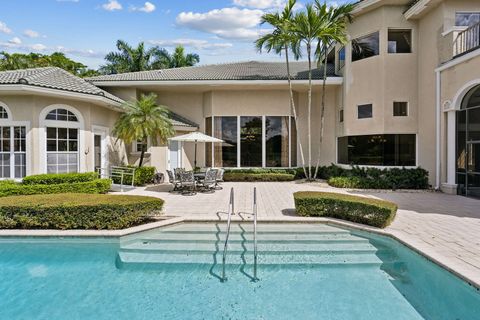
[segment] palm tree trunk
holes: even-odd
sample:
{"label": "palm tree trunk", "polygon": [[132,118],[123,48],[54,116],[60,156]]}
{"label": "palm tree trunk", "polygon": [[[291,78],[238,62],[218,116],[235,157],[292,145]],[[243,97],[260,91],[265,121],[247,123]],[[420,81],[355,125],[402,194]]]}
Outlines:
{"label": "palm tree trunk", "polygon": [[140,158],[139,163],[139,167],[142,167],[143,163],[146,150],[147,141],[146,143],[146,141],[142,141],[142,146]]}
{"label": "palm tree trunk", "polygon": [[[301,163],[305,176],[306,178],[307,176],[307,172],[305,166],[305,160],[304,156],[303,147],[300,141],[300,139],[298,139],[298,118],[295,105],[293,91],[291,78],[289,61],[288,48],[286,45],[285,50],[286,63],[287,71],[287,76],[289,88],[290,101],[290,105],[292,110],[296,126],[297,134],[297,141],[299,145],[300,154],[301,158]],[[291,131],[291,127],[290,130]],[[291,136],[291,132],[290,133]]]}
{"label": "palm tree trunk", "polygon": [[319,163],[320,165],[321,148],[323,140],[324,133],[325,113],[325,105],[326,89],[327,67],[327,58],[328,52],[327,45],[323,45],[325,46],[324,51],[324,62],[323,67],[324,65],[323,76],[322,89],[321,110],[321,122],[320,141],[317,162],[315,170],[314,179],[316,179],[318,173]]}
{"label": "palm tree trunk", "polygon": [[311,45],[309,42],[307,45],[308,64],[309,68],[308,78],[309,76],[308,101],[308,109],[307,114],[308,130],[307,134],[308,142],[308,176],[307,180],[312,180],[311,163],[312,155],[311,122],[311,118],[312,96],[312,77],[311,54]]}

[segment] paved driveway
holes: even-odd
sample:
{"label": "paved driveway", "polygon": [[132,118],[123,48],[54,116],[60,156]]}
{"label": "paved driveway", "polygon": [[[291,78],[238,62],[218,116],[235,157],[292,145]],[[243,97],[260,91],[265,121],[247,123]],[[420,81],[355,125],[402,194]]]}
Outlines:
{"label": "paved driveway", "polygon": [[184,216],[190,219],[223,218],[228,207],[229,192],[232,186],[235,190],[235,202],[236,212],[252,213],[253,197],[253,188],[257,187],[258,203],[258,213],[259,219],[288,219],[296,216],[292,193],[298,191],[321,191],[340,192],[378,198],[392,201],[400,205],[395,221],[385,230],[410,245],[421,251],[456,272],[471,280],[480,286],[480,201],[468,198],[440,193],[428,192],[383,192],[351,191],[340,189],[335,189],[321,183],[285,182],[264,182],[260,183],[224,183],[224,189],[211,194],[200,193],[194,196],[184,196],[168,192],[171,188],[166,185],[139,188],[126,192],[130,194],[138,194],[159,197],[165,200],[165,214],[169,216]]}

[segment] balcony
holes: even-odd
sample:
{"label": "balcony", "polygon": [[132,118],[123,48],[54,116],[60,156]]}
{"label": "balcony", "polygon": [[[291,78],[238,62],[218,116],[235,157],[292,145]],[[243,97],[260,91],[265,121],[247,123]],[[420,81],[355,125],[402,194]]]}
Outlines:
{"label": "balcony", "polygon": [[476,49],[480,48],[480,23],[476,23],[478,24],[473,25],[462,31],[457,35],[454,41],[454,58],[472,51]]}

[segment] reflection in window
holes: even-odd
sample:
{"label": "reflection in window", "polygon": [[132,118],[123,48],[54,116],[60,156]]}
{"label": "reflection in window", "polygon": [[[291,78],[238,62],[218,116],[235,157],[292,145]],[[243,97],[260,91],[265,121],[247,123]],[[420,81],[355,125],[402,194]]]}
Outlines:
{"label": "reflection in window", "polygon": [[1,106],[0,107],[0,119],[8,119],[8,114],[5,108]]}
{"label": "reflection in window", "polygon": [[338,51],[339,63],[339,70],[343,68],[345,64],[345,47],[343,47]]}
{"label": "reflection in window", "polygon": [[214,144],[214,151],[215,167],[237,167],[237,116],[229,116],[227,117],[215,117],[214,130],[214,136],[224,141],[222,144],[218,143]]}
{"label": "reflection in window", "polygon": [[[205,162],[207,167],[212,167],[212,143],[206,143],[205,146]],[[212,131],[212,117],[207,117],[205,121],[205,133],[210,136],[213,136]]]}
{"label": "reflection in window", "polygon": [[414,134],[388,134],[386,135],[369,135],[342,137],[338,139],[338,162],[342,164],[363,165],[390,166],[416,166],[416,138]]}
{"label": "reflection in window", "polygon": [[289,117],[275,116],[267,116],[265,125],[266,135],[266,167],[289,167],[289,134],[288,130],[289,124]]}
{"label": "reflection in window", "polygon": [[388,53],[411,53],[411,30],[402,30],[388,29]]}
{"label": "reflection in window", "polygon": [[372,118],[373,114],[372,108],[372,104],[366,104],[362,105],[359,105],[358,108],[358,119]]}
{"label": "reflection in window", "polygon": [[78,122],[78,120],[76,116],[71,112],[65,109],[59,108],[60,109],[55,109],[49,112],[46,117],[46,120],[54,120],[61,121],[74,122]]}
{"label": "reflection in window", "polygon": [[78,129],[68,128],[62,128],[46,127],[47,135],[47,139],[46,143],[47,147],[47,173],[61,173],[78,172],[78,161],[79,157],[78,148]]}
{"label": "reflection in window", "polygon": [[480,23],[480,12],[458,12],[456,13],[455,24],[457,26],[464,26],[469,27],[478,23]]}
{"label": "reflection in window", "polygon": [[240,121],[241,159],[241,163],[240,163],[242,167],[262,167],[262,118],[260,117],[256,117],[242,116]]}
{"label": "reflection in window", "polygon": [[357,38],[352,41],[352,61],[356,61],[370,57],[374,56],[379,55],[379,31],[366,36]]}

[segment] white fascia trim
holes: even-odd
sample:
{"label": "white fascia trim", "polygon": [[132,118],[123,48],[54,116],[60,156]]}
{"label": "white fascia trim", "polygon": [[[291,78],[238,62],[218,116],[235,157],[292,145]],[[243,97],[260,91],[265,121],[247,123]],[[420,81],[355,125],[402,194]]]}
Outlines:
{"label": "white fascia trim", "polygon": [[359,13],[363,10],[373,5],[378,3],[383,0],[366,0],[361,2],[360,1],[357,5],[356,3],[354,10],[352,12],[354,15]]}
{"label": "white fascia trim", "polygon": [[196,127],[177,126],[173,126],[174,130],[178,132],[179,131],[193,132],[198,130],[198,128]]}
{"label": "white fascia trim", "polygon": [[465,62],[478,56],[480,56],[480,48],[477,49],[464,55],[463,55],[457,58],[455,58],[435,69],[435,72],[441,72],[452,67],[464,62]]}
{"label": "white fascia trim", "polygon": [[[256,85],[260,86],[281,85],[287,85],[287,80],[189,80],[167,81],[156,80],[148,81],[130,81],[92,81],[91,83],[97,86],[113,86],[117,87],[138,86],[149,86],[153,85],[164,86],[176,86],[176,87],[189,85],[208,86],[235,85],[241,86],[242,85]],[[343,77],[328,77],[326,83],[328,85],[339,85],[343,84]],[[308,85],[308,80],[292,80],[292,85]],[[323,85],[323,80],[312,80],[312,85]]]}
{"label": "white fascia trim", "polygon": [[0,92],[5,91],[17,91],[26,92],[34,94],[52,96],[57,96],[65,98],[70,98],[86,100],[93,101],[99,103],[117,111],[121,111],[120,107],[121,103],[109,99],[103,96],[99,96],[91,94],[72,92],[62,90],[47,88],[19,84],[7,85],[2,84],[0,87]]}
{"label": "white fascia trim", "polygon": [[420,14],[423,10],[427,8],[429,3],[432,0],[421,0],[418,2],[410,8],[404,13],[404,15],[407,20],[411,18],[416,15]]}

